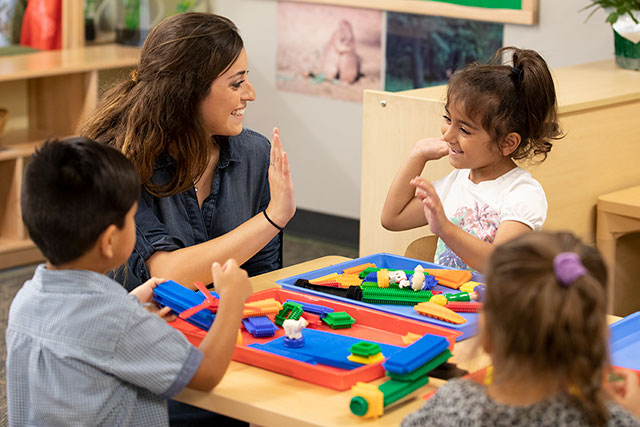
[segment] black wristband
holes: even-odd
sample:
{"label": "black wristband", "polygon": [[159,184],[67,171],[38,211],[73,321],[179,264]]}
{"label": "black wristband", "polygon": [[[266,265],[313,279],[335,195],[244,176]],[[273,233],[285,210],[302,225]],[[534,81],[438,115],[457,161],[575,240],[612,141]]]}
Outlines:
{"label": "black wristband", "polygon": [[263,213],[268,222],[271,224],[280,231],[283,231],[284,227],[281,227],[274,223],[269,217],[266,212],[266,210],[264,210]]}

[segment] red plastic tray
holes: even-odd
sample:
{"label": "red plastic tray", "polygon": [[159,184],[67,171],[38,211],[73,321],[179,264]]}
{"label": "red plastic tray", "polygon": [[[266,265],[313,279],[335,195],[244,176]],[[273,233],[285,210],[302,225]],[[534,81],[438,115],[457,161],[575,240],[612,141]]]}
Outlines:
{"label": "red plastic tray", "polygon": [[[433,334],[446,337],[449,342],[449,349],[452,350],[456,339],[462,332],[421,322],[342,302],[281,289],[276,288],[254,293],[248,301],[273,298],[283,303],[288,299],[327,306],[337,311],[345,311],[357,321],[351,328],[333,330],[324,323],[320,326],[309,325],[309,328],[397,346],[406,347],[402,340],[403,336],[410,332],[418,335]],[[265,343],[284,335],[284,330],[279,328],[274,337],[255,338],[242,328],[243,343],[235,347],[233,360],[255,366],[336,390],[346,390],[359,381],[368,382],[384,376],[384,369],[380,362],[356,368],[352,370],[345,370],[322,365],[313,365],[289,358],[259,350],[248,346],[253,343]],[[189,341],[197,347],[207,333],[185,321],[178,319],[171,325],[185,334]],[[274,316],[268,316],[273,320]]]}

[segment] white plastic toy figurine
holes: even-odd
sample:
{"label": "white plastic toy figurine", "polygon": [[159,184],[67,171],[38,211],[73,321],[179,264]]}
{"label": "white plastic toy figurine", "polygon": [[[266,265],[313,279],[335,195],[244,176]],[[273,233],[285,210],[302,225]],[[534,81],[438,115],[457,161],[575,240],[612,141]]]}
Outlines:
{"label": "white plastic toy figurine", "polygon": [[402,270],[396,270],[392,271],[389,271],[389,282],[397,284],[401,283],[402,280],[406,280],[407,278],[406,273]]}
{"label": "white plastic toy figurine", "polygon": [[302,338],[301,330],[305,328],[309,324],[302,316],[298,320],[288,319],[284,320],[283,325],[285,332],[286,337],[290,339],[298,339]]}
{"label": "white plastic toy figurine", "polygon": [[414,272],[411,283],[411,286],[414,291],[418,291],[422,290],[423,285],[425,281],[424,269],[421,265],[417,265],[414,270]]}

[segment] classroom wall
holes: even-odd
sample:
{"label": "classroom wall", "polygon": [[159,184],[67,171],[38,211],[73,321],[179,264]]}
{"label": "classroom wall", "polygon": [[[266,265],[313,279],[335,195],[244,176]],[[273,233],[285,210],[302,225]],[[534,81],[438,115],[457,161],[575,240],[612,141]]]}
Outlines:
{"label": "classroom wall", "polygon": [[[277,0],[211,0],[211,10],[228,17],[237,24],[245,41],[249,62],[251,81],[257,91],[257,99],[247,110],[245,121],[246,125],[268,136],[273,126],[280,127],[284,145],[290,157],[298,207],[316,212],[358,219],[360,214],[361,143],[362,137],[362,104],[279,91],[275,89]],[[600,10],[586,23],[587,12],[579,10],[587,4],[587,0],[540,0],[539,24],[534,26],[505,25],[504,43],[538,50],[547,60],[551,67],[559,67],[610,58],[613,56],[613,37],[610,27],[604,23],[605,14]]]}

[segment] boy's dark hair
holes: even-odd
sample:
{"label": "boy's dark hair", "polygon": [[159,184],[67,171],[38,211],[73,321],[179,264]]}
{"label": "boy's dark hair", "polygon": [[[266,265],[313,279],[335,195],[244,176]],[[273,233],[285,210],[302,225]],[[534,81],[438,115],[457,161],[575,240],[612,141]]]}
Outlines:
{"label": "boy's dark hair", "polygon": [[[500,48],[488,64],[474,63],[456,71],[449,80],[447,92],[447,103],[458,103],[459,107],[468,117],[478,121],[482,126],[495,140],[500,148],[509,132],[517,132],[521,137],[520,145],[509,156],[515,160],[532,159],[539,156],[540,161],[544,161],[552,146],[550,140],[555,140],[563,137],[558,121],[556,93],[552,76],[544,59],[536,51],[512,47]],[[504,64],[505,56],[511,54],[510,63]]]}
{"label": "boy's dark hair", "polygon": [[107,145],[81,137],[62,140],[49,140],[34,153],[25,171],[21,197],[22,217],[31,238],[49,261],[54,265],[59,265],[75,260],[87,252],[96,242],[100,234],[113,223],[119,228],[123,227],[125,217],[138,198],[140,187],[138,175],[133,165],[122,153]]}

